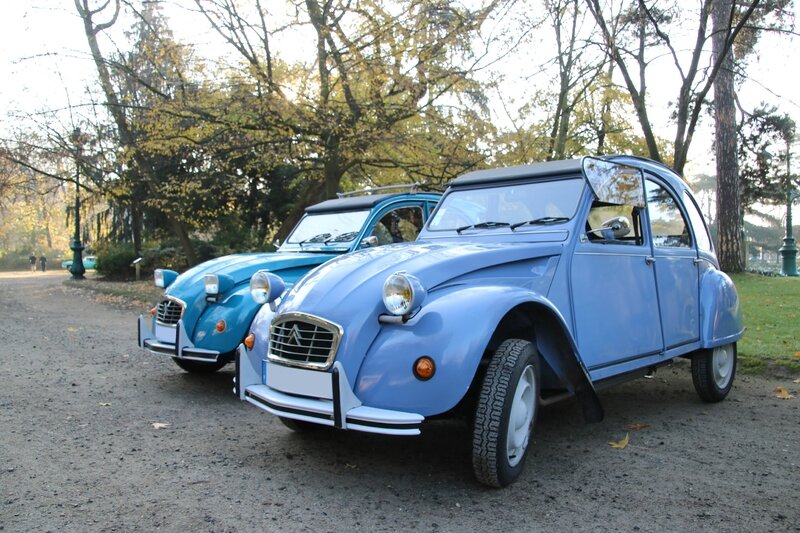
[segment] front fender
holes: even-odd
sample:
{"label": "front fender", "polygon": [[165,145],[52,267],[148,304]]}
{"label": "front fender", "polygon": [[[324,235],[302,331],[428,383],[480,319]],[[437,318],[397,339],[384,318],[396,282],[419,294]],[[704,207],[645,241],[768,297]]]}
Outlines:
{"label": "front fender", "polygon": [[[521,303],[536,302],[553,307],[541,294],[531,290],[505,285],[488,286],[482,285],[473,287],[455,286],[431,294],[420,312],[405,324],[384,324],[368,351],[355,382],[355,392],[364,404],[376,407],[420,413],[426,417],[443,413],[455,407],[468,391],[489,342],[499,323],[509,311]],[[436,365],[436,373],[429,381],[421,381],[415,377],[412,370],[414,362],[423,355],[432,356]]]}
{"label": "front fender", "polygon": [[700,289],[701,314],[702,318],[701,329],[701,340],[703,348],[712,348],[737,341],[743,336],[744,331],[743,320],[737,290],[731,278],[723,272],[710,266],[701,274]]}
{"label": "front fender", "polygon": [[[191,331],[191,338],[196,347],[215,350],[221,353],[233,352],[248,333],[248,328],[260,306],[251,297],[249,293],[249,286],[244,285],[220,302],[208,302]],[[226,325],[225,329],[222,333],[216,330],[216,325],[220,320],[224,320]]]}

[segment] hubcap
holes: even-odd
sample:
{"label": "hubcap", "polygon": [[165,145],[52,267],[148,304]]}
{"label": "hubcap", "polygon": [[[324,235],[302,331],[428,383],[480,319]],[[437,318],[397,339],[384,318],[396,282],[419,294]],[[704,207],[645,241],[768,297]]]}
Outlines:
{"label": "hubcap", "polygon": [[734,364],[734,352],[731,344],[714,348],[712,355],[712,369],[714,381],[718,388],[723,389],[727,386],[731,378]]}
{"label": "hubcap", "polygon": [[528,445],[532,423],[535,411],[537,394],[534,370],[532,366],[528,366],[523,370],[515,390],[509,419],[506,443],[507,458],[510,466],[516,466],[521,460]]}

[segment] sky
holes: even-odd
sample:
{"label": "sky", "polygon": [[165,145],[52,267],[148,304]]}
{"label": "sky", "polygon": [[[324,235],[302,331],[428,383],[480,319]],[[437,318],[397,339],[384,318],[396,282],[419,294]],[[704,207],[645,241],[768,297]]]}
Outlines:
{"label": "sky", "polygon": [[[96,84],[96,72],[90,58],[80,18],[76,14],[73,0],[21,0],[4,3],[0,26],[0,79],[4,80],[0,87],[0,132],[6,132],[18,122],[8,114],[21,109],[31,113],[43,109],[67,109],[69,103],[83,102],[83,91],[86,86]],[[765,36],[761,40],[758,57],[751,59],[748,71],[750,79],[738,92],[743,106],[751,108],[763,101],[778,106],[780,112],[788,113],[800,125],[800,42],[796,39]],[[199,15],[191,13],[191,0],[180,0],[178,7],[167,11],[175,35],[180,40],[198,45],[202,50],[215,51],[224,49],[222,42]],[[660,134],[670,139],[674,136],[668,122],[667,102],[674,97],[676,85],[674,76],[649,81],[652,107],[651,112]],[[712,124],[706,119],[706,124],[698,130],[693,143],[687,175],[702,173],[715,174],[711,152]],[[498,66],[510,73],[524,73],[519,64],[529,52],[509,58],[507,64]],[[665,56],[654,65],[654,69],[673,74],[671,60]],[[119,23],[115,39],[121,40],[123,24]],[[494,111],[499,120],[503,120],[498,102]],[[506,87],[514,87],[515,80],[510,78]],[[104,51],[109,52],[109,43],[104,43]],[[516,80],[520,87],[529,82]]]}

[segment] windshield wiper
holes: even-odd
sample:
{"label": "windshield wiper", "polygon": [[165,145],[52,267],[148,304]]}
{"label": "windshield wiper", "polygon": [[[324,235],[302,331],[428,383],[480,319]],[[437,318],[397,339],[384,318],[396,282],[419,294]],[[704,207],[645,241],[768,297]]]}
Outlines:
{"label": "windshield wiper", "polygon": [[348,232],[342,233],[326,240],[324,242],[326,245],[332,242],[347,242],[353,240],[359,233],[355,231]]}
{"label": "windshield wiper", "polygon": [[323,233],[314,236],[310,238],[302,240],[296,243],[302,247],[305,243],[320,243],[320,242],[324,243],[326,239],[330,239],[331,235],[330,233]]}
{"label": "windshield wiper", "polygon": [[501,227],[505,227],[511,225],[507,222],[484,221],[479,223],[467,225],[456,229],[456,232],[460,234],[463,231],[470,229],[492,229]]}
{"label": "windshield wiper", "polygon": [[515,223],[509,226],[512,231],[519,227],[526,225],[545,225],[561,223],[569,221],[569,218],[565,217],[541,217],[536,219]]}

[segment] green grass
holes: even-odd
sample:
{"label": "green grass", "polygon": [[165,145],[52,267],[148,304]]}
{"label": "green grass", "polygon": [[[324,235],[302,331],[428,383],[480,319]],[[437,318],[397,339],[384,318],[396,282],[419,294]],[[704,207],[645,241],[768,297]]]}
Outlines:
{"label": "green grass", "polygon": [[751,274],[740,274],[732,276],[739,292],[746,330],[745,336],[738,344],[740,370],[750,373],[763,373],[800,375],[800,278],[768,277]]}

